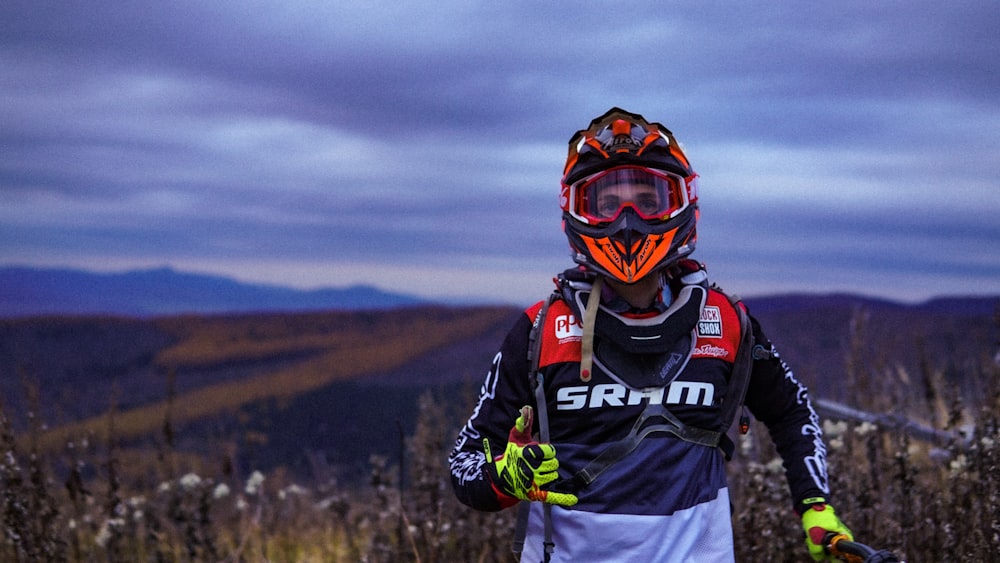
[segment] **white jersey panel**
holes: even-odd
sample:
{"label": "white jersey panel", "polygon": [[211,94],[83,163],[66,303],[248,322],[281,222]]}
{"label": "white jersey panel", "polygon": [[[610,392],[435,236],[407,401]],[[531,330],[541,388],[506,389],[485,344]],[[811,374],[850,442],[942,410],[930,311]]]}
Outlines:
{"label": "white jersey panel", "polygon": [[[666,516],[592,513],[553,507],[552,512],[553,538],[555,547],[551,561],[573,563],[628,561],[675,563],[735,563],[728,489],[722,488],[714,500]],[[521,563],[538,563],[543,561],[543,506],[539,503],[532,503],[527,535],[521,559]]]}

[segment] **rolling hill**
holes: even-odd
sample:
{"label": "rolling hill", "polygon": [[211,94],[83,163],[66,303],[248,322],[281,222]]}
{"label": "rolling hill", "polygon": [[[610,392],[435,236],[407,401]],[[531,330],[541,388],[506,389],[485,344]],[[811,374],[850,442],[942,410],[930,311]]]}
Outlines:
{"label": "rolling hill", "polygon": [[[261,312],[147,317],[95,316],[44,316],[0,320],[0,401],[14,425],[24,431],[29,410],[48,427],[41,445],[55,449],[83,436],[107,437],[112,411],[115,440],[128,448],[163,444],[167,426],[176,448],[212,459],[222,455],[244,468],[284,468],[307,475],[319,463],[362,470],[372,453],[396,458],[402,434],[412,433],[418,395],[430,391],[448,407],[440,421],[454,427],[468,412],[492,356],[520,309],[503,307],[454,307],[422,305],[354,311]],[[788,363],[816,395],[859,405],[904,380],[910,397],[898,405],[911,415],[924,418],[926,391],[943,381],[972,400],[976,398],[964,379],[976,366],[989,365],[997,347],[996,298],[961,299],[908,306],[847,296],[788,296],[747,300]]]}

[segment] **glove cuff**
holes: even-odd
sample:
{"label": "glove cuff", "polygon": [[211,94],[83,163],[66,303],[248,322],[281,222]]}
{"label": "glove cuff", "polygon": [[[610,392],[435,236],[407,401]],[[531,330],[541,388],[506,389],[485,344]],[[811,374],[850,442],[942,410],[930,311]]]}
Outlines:
{"label": "glove cuff", "polygon": [[501,509],[505,509],[515,505],[521,500],[508,494],[499,489],[491,479],[491,487],[495,495]]}
{"label": "glove cuff", "polygon": [[817,496],[818,497],[812,497],[806,498],[795,504],[793,508],[796,514],[801,518],[809,509],[817,508],[821,506],[828,505],[828,502],[826,498]]}
{"label": "glove cuff", "polygon": [[[490,486],[499,505],[500,509],[505,509],[518,503],[519,499],[503,491],[500,486],[501,480],[494,461],[490,458],[484,466],[484,474]],[[484,442],[486,445],[486,453],[489,454],[488,442]]]}

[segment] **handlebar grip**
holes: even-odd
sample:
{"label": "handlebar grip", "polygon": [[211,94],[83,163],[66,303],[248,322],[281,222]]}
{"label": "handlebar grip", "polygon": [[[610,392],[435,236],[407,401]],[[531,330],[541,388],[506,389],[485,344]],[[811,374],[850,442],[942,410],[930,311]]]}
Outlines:
{"label": "handlebar grip", "polygon": [[885,549],[877,551],[864,544],[851,540],[847,535],[833,532],[828,532],[823,539],[824,549],[829,553],[850,563],[902,563],[895,555]]}
{"label": "handlebar grip", "polygon": [[850,563],[863,563],[874,551],[861,544],[852,541],[848,535],[840,533],[830,532],[824,536],[823,546],[826,552],[835,556],[843,559]]}

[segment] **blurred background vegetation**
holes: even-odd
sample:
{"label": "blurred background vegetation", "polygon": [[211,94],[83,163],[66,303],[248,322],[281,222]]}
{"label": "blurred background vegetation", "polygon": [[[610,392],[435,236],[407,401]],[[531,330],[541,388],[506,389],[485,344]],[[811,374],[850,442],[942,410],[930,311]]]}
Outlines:
{"label": "blurred background vegetation", "polygon": [[[374,312],[175,317],[142,321],[107,318],[51,318],[2,322],[0,356],[5,366],[0,433],[0,493],[4,532],[0,561],[509,561],[513,511],[485,515],[460,506],[452,496],[445,459],[458,430],[471,409],[490,357],[518,312],[507,308],[417,308]],[[861,542],[892,550],[910,561],[990,561],[1000,540],[1000,387],[996,353],[998,319],[995,313],[915,310],[877,303],[811,302],[806,308],[751,307],[813,394],[882,416],[875,423],[829,417],[824,422],[836,508]],[[798,519],[791,510],[780,464],[764,428],[754,424],[729,468],[738,561],[801,561],[807,558]],[[901,421],[914,421],[937,432],[933,440],[907,431]]]}

